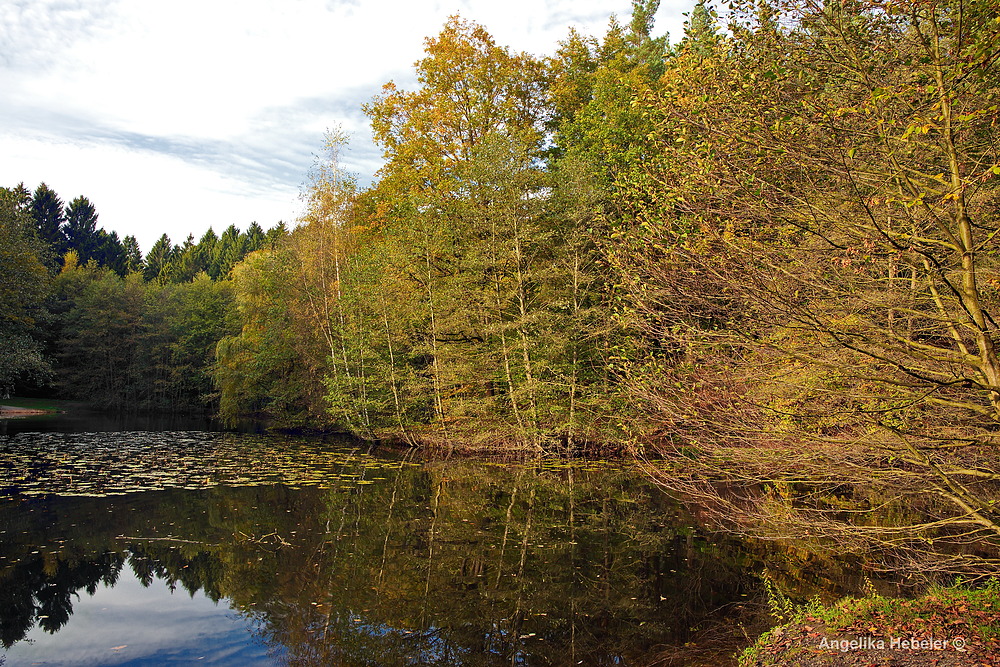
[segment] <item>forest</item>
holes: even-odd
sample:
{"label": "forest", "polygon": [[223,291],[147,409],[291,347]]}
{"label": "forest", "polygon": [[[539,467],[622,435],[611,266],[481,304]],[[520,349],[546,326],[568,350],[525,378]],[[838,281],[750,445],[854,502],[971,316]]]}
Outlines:
{"label": "forest", "polygon": [[347,137],[332,130],[305,192],[305,213],[291,226],[231,228],[175,245],[165,236],[143,257],[134,240],[96,229],[97,211],[82,196],[65,205],[47,186],[6,188],[1,195],[0,384],[54,391],[114,409],[211,410],[230,422],[251,416],[283,429],[344,431],[365,438],[439,449],[562,455],[623,450],[668,462],[652,472],[664,486],[689,494],[731,530],[773,538],[815,535],[817,550],[885,554],[885,562],[956,572],[997,572],[996,449],[1000,413],[998,164],[1000,5],[996,0],[733,0],[720,16],[702,1],[693,7],[680,40],[651,36],[658,0],[635,0],[627,23],[612,18],[603,37],[570,32],[551,55],[520,54],[496,43],[485,27],[455,16],[426,41],[414,91],[389,82],[365,108],[385,160],[375,184],[362,188],[338,161]]}

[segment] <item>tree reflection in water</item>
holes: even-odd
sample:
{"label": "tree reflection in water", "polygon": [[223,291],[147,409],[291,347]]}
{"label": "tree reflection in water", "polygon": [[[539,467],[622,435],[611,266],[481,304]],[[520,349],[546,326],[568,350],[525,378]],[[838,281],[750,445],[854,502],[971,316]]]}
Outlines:
{"label": "tree reflection in water", "polygon": [[697,631],[758,595],[760,559],[747,549],[707,538],[681,506],[648,485],[640,473],[612,466],[552,467],[501,466],[467,461],[413,465],[358,456],[339,470],[340,483],[323,488],[276,484],[145,491],[110,497],[16,497],[0,505],[0,636],[6,648],[23,638],[34,625],[54,633],[71,619],[75,594],[113,585],[125,565],[147,586],[157,578],[193,594],[198,590],[254,621],[263,641],[281,649],[290,664],[641,664],[665,646],[681,646],[697,637]]}

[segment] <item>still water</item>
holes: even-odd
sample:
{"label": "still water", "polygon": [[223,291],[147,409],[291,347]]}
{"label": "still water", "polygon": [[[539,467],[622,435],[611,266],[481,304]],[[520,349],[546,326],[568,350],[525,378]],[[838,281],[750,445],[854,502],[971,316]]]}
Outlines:
{"label": "still water", "polygon": [[[46,422],[9,422],[0,442],[0,662],[5,665],[138,665],[183,664],[244,665],[501,665],[645,665],[669,655],[683,664],[720,664],[735,648],[724,640],[761,605],[762,570],[781,571],[767,555],[704,531],[691,511],[662,493],[629,465],[548,461],[527,465],[419,459],[412,453],[372,451],[356,442],[183,430],[46,430]],[[832,591],[844,583],[826,572],[811,583]]]}

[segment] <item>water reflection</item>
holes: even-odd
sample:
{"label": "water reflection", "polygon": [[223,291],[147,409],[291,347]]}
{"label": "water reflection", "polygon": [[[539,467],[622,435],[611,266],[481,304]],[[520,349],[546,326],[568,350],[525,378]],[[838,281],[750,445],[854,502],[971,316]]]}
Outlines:
{"label": "water reflection", "polygon": [[[25,637],[35,638],[35,650],[51,646],[59,663],[74,657],[38,631],[68,633],[84,600],[127,579],[163,593],[215,604],[244,619],[243,644],[269,646],[268,660],[305,665],[348,664],[645,664],[664,647],[685,645],[706,625],[731,613],[760,592],[754,555],[702,535],[679,505],[650,487],[640,473],[609,465],[517,467],[470,462],[415,462],[297,440],[278,440],[222,434],[162,434],[133,432],[102,436],[82,434],[20,435],[0,441],[0,558],[0,635],[12,658]],[[171,622],[159,618],[147,632],[170,634]],[[169,603],[162,596],[140,602],[153,610]]]}
{"label": "water reflection", "polygon": [[[167,431],[222,431],[222,425],[211,417],[186,414],[152,413],[113,413],[91,412],[81,407],[65,413],[51,413],[0,419],[0,436],[11,436],[21,433],[62,432]],[[248,424],[248,431],[257,431],[252,424]]]}
{"label": "water reflection", "polygon": [[81,589],[65,601],[73,616],[57,633],[45,618],[5,652],[6,667],[31,664],[88,665],[147,665],[208,663],[226,665],[268,665],[283,661],[281,653],[252,638],[257,630],[254,620],[235,613],[226,604],[214,602],[204,593],[172,589],[167,582],[155,578],[149,583],[139,581],[127,557],[125,567],[111,567],[114,583],[100,582],[87,592]]}

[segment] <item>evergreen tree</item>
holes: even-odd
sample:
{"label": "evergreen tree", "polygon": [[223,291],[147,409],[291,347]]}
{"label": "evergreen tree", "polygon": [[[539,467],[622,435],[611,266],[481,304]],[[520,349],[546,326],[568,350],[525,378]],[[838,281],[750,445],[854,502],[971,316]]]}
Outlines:
{"label": "evergreen tree", "polygon": [[203,271],[207,273],[211,276],[211,272],[213,261],[213,254],[218,238],[211,226],[203,235],[195,247],[194,252],[194,260],[199,272]]}
{"label": "evergreen tree", "polygon": [[143,271],[144,265],[141,250],[135,237],[131,235],[127,235],[124,239],[122,243],[125,260],[125,273],[129,274]]}
{"label": "evergreen tree", "polygon": [[706,57],[719,45],[720,41],[717,26],[717,16],[714,10],[707,6],[703,0],[699,0],[689,16],[689,20],[685,24],[685,35],[680,44],[680,49],[690,51],[701,57]]}
{"label": "evergreen tree", "polygon": [[169,270],[170,280],[175,283],[187,283],[194,279],[202,270],[198,265],[198,258],[197,247],[194,241],[193,235],[189,234],[183,245],[177,248],[170,261],[170,266]]}
{"label": "evergreen tree", "polygon": [[289,230],[283,221],[279,221],[276,225],[268,230],[265,234],[265,245],[270,248],[275,248],[279,242],[286,238],[289,234]]}
{"label": "evergreen tree", "polygon": [[632,49],[629,57],[637,65],[642,64],[648,67],[652,78],[658,78],[664,72],[664,62],[669,49],[669,36],[665,34],[654,39],[651,34],[654,24],[655,15],[661,0],[633,0],[633,8],[627,40]]}
{"label": "evergreen tree", "polygon": [[22,181],[12,189],[7,189],[6,195],[13,206],[19,211],[28,211],[30,207],[32,198],[31,192],[25,185]]}
{"label": "evergreen tree", "polygon": [[94,206],[86,197],[81,196],[74,199],[66,208],[66,221],[64,227],[66,239],[66,250],[76,250],[80,263],[85,263],[92,258],[96,258],[102,240],[98,234],[97,225],[98,215]]}
{"label": "evergreen tree", "polygon": [[169,279],[169,271],[176,249],[172,244],[167,234],[163,234],[154,244],[145,258],[144,265],[143,276],[146,281],[158,281],[162,282]]}
{"label": "evergreen tree", "polygon": [[245,244],[245,251],[247,254],[263,247],[266,241],[265,233],[259,224],[254,221],[249,225],[245,234],[246,239]]}
{"label": "evergreen tree", "polygon": [[30,208],[39,239],[48,247],[46,262],[50,267],[55,268],[61,264],[62,256],[66,249],[67,242],[63,227],[65,220],[63,201],[43,182],[36,189],[33,195]]}
{"label": "evergreen tree", "polygon": [[212,278],[217,280],[227,278],[234,267],[246,255],[246,236],[241,234],[238,228],[234,225],[230,225],[222,234],[214,246],[212,253],[212,261],[208,273]]}
{"label": "evergreen tree", "polygon": [[101,229],[97,231],[98,247],[94,257],[98,265],[112,270],[120,276],[127,275],[127,257],[125,249],[116,232],[113,231],[109,233]]}

